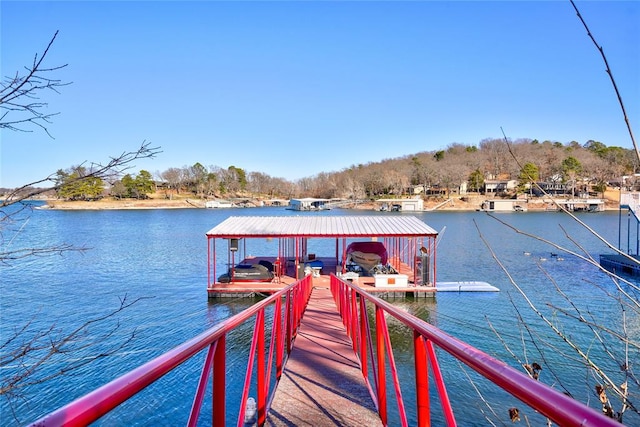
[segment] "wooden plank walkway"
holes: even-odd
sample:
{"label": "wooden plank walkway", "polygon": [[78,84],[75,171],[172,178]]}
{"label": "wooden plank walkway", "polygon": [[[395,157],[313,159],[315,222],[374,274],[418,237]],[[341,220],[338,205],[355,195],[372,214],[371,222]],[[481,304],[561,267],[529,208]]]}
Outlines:
{"label": "wooden plank walkway", "polygon": [[266,422],[266,426],[374,426],[382,424],[361,373],[360,368],[328,287],[329,282],[314,278],[314,288],[293,348],[278,386]]}

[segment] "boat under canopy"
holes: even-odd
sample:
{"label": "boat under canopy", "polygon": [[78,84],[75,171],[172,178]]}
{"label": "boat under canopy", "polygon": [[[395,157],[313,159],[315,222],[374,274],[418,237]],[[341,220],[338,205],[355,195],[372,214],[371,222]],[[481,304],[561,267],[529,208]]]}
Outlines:
{"label": "boat under canopy", "polygon": [[222,283],[241,282],[271,282],[274,278],[273,267],[269,268],[269,261],[261,261],[256,264],[239,264],[234,267],[229,269],[229,271],[218,278],[218,282]]}
{"label": "boat under canopy", "polygon": [[388,256],[386,248],[382,242],[374,241],[367,241],[365,242],[359,241],[357,242],[353,242],[348,245],[346,251],[348,257],[347,260],[352,262],[361,267],[365,272],[369,272],[379,265],[386,266],[388,262]]}

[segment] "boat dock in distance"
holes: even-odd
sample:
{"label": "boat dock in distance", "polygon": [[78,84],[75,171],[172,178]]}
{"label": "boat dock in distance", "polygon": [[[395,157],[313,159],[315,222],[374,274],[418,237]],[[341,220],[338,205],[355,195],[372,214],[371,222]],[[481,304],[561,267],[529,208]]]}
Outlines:
{"label": "boat dock in distance", "polygon": [[[209,298],[263,295],[271,294],[309,274],[314,278],[327,278],[331,273],[356,284],[368,292],[388,297],[432,297],[438,289],[436,278],[436,231],[415,216],[396,216],[290,216],[275,217],[231,216],[206,233],[208,244],[208,281],[207,292]],[[468,291],[497,291],[498,289],[484,282],[457,282],[456,291],[467,291],[465,283],[474,284]]]}

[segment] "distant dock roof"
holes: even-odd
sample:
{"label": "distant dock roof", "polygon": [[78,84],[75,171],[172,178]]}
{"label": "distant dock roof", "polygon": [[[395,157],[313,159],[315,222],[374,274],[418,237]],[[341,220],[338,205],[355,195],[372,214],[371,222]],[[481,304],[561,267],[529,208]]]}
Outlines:
{"label": "distant dock roof", "polygon": [[436,236],[438,232],[414,216],[403,216],[307,216],[258,217],[248,216],[240,216],[230,217],[206,233],[207,237],[222,238],[265,237],[321,237],[325,238],[336,237],[407,237]]}

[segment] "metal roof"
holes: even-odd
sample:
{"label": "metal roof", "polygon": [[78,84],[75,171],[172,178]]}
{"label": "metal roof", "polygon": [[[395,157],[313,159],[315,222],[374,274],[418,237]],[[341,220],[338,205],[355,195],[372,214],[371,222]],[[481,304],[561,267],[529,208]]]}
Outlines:
{"label": "metal roof", "polygon": [[244,216],[230,217],[206,233],[208,237],[232,238],[249,237],[370,237],[374,236],[389,237],[407,237],[434,236],[439,233],[414,216],[398,215],[388,216],[298,216],[264,217]]}

